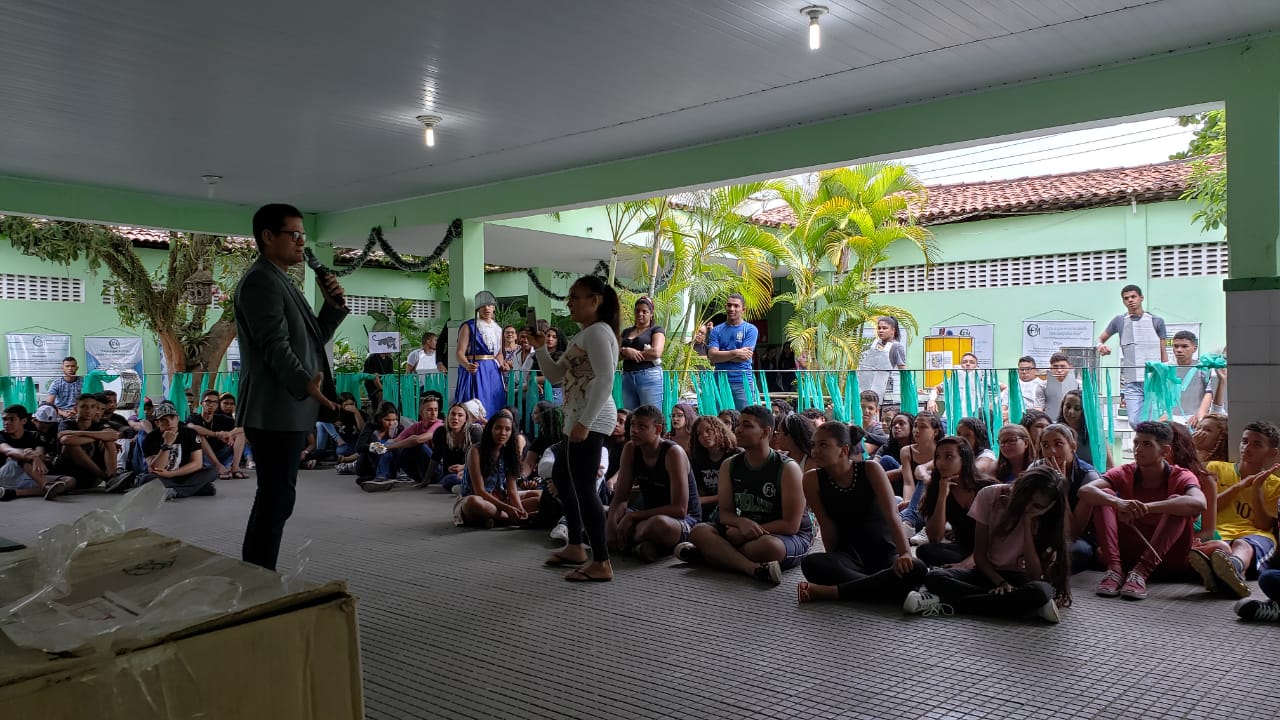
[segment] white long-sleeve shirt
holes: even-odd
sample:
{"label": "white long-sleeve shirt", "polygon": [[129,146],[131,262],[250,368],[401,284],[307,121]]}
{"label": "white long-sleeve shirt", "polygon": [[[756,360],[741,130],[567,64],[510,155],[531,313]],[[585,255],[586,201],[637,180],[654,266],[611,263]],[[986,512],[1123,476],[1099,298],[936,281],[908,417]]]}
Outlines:
{"label": "white long-sleeve shirt", "polygon": [[543,345],[536,350],[540,372],[555,384],[564,383],[564,419],[566,431],[579,422],[592,431],[610,435],[616,424],[617,410],[612,397],[614,377],[619,355],[619,340],[607,323],[597,322],[586,327],[573,338],[559,360],[554,360]]}

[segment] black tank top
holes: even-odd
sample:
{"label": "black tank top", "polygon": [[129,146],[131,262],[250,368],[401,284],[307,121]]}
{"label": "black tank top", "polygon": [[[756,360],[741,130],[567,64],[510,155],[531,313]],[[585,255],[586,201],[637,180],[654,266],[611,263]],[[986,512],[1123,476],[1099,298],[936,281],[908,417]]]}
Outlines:
{"label": "black tank top", "polygon": [[877,502],[874,490],[867,479],[866,462],[854,462],[852,470],[853,481],[850,487],[839,487],[823,467],[817,470],[819,497],[826,514],[836,526],[838,546],[832,549],[853,555],[866,572],[875,572],[890,566],[896,557],[896,547],[890,535],[890,529]]}
{"label": "black tank top", "polygon": [[751,467],[744,452],[732,458],[731,471],[735,508],[738,515],[762,525],[781,518],[783,513],[782,490],[782,471],[786,464],[793,461],[771,449],[768,459],[759,467]]}
{"label": "black tank top", "polygon": [[970,554],[974,549],[976,541],[976,522],[968,513],[967,509],[963,507],[953,494],[949,493],[945,509],[946,520],[951,524],[955,543]]}
{"label": "black tank top", "polygon": [[[639,489],[644,510],[669,505],[671,496],[671,480],[665,464],[667,452],[677,444],[672,441],[663,439],[659,445],[657,461],[651,466],[645,463],[642,450],[638,447],[634,447],[632,471],[632,481],[634,486]],[[701,505],[696,481],[691,468],[685,480],[688,486],[687,516],[696,520],[701,520]]]}

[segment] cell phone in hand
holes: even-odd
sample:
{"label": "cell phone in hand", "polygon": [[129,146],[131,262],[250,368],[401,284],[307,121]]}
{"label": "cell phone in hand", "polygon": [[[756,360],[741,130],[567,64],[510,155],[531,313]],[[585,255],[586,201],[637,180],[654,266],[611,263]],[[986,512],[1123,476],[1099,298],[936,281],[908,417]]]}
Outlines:
{"label": "cell phone in hand", "polygon": [[537,332],[537,317],[535,308],[529,307],[526,311],[526,326],[534,332]]}

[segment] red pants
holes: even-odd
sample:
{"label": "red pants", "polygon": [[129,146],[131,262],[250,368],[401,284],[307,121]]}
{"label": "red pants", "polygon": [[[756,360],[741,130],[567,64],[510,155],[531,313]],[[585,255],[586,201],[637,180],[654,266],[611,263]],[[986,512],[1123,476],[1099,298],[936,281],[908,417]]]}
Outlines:
{"label": "red pants", "polygon": [[1116,510],[1105,504],[1094,508],[1092,519],[1097,536],[1099,560],[1108,568],[1120,567],[1122,574],[1128,569],[1136,570],[1146,578],[1152,575],[1175,577],[1186,573],[1188,556],[1193,538],[1193,518],[1165,514],[1149,515],[1135,524],[1119,523]]}

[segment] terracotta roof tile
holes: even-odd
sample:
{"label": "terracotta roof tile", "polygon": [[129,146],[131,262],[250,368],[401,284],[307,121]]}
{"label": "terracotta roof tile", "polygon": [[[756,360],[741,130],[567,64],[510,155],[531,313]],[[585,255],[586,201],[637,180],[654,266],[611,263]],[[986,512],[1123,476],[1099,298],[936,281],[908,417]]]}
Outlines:
{"label": "terracotta roof tile", "polygon": [[[941,224],[1009,214],[1059,211],[1104,206],[1127,201],[1148,202],[1175,199],[1185,190],[1192,160],[1176,160],[1140,166],[1111,168],[995,181],[929,186],[927,204],[919,219],[922,224]],[[783,206],[752,215],[753,223],[774,227],[794,224],[795,218],[789,207]],[[1208,159],[1213,163],[1222,162],[1219,155]]]}

